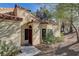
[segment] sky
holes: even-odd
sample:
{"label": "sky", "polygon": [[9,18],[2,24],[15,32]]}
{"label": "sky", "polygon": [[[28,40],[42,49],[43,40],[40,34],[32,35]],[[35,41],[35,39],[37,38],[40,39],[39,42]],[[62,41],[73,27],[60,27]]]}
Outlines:
{"label": "sky", "polygon": [[[34,12],[38,9],[39,9],[41,5],[40,4],[30,3],[19,3],[18,5],[22,7],[26,8],[32,11],[33,12]],[[0,3],[0,8],[14,8],[15,7],[15,3]]]}
{"label": "sky", "polygon": [[[18,5],[27,9],[31,10],[31,12],[36,12],[36,10],[40,8],[43,4],[41,3],[42,4],[36,3],[18,3]],[[0,3],[0,8],[14,8],[15,7],[15,3]],[[56,4],[51,5],[54,6]],[[48,4],[47,3],[47,5],[48,5]]]}

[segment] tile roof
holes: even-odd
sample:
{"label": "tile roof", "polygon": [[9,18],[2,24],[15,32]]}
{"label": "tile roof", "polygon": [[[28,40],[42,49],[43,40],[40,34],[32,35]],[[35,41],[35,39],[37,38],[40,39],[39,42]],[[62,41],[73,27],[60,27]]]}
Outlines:
{"label": "tile roof", "polygon": [[0,13],[1,13],[4,12],[2,13],[9,12],[10,12],[14,10],[14,8],[0,8]]}
{"label": "tile roof", "polygon": [[51,20],[40,20],[40,23],[43,24],[50,24],[57,25],[57,23],[55,21]]}
{"label": "tile roof", "polygon": [[18,21],[22,21],[22,18],[16,16],[5,14],[0,13],[0,18],[3,19],[11,20]]}

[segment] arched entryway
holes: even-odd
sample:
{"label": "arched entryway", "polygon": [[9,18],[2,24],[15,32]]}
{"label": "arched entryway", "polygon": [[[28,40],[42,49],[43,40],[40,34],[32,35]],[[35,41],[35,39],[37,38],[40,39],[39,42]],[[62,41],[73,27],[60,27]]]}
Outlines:
{"label": "arched entryway", "polygon": [[29,41],[27,42],[26,43],[26,44],[29,43],[27,44],[32,45],[32,27],[33,26],[29,25],[28,29],[25,29],[25,40]]}

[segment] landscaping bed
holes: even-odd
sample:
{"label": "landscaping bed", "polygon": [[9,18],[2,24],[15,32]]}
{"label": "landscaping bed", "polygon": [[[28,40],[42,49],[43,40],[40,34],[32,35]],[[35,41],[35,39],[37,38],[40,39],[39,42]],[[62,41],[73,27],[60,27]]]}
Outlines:
{"label": "landscaping bed", "polygon": [[56,51],[60,43],[56,43],[58,44],[53,44],[49,45],[43,44],[38,45],[35,47],[39,49],[40,51],[41,49],[41,52],[35,56],[42,56],[40,55],[45,56],[50,56],[55,55],[55,51]]}

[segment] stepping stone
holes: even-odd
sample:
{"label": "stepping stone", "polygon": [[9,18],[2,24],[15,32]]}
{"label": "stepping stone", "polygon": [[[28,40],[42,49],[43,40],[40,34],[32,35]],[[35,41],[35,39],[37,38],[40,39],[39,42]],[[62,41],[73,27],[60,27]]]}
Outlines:
{"label": "stepping stone", "polygon": [[41,51],[36,48],[37,47],[31,46],[22,46],[21,49],[22,53],[21,53],[17,56],[32,56],[37,54],[41,52]]}

